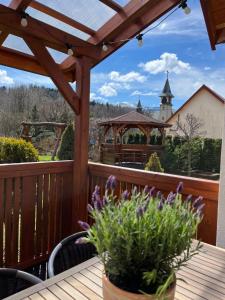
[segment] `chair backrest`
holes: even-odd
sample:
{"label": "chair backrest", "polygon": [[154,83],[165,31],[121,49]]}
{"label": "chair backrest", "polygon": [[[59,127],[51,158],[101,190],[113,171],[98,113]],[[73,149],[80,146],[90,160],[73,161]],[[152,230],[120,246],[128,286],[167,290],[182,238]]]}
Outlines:
{"label": "chair backrest", "polygon": [[76,244],[76,242],[79,238],[87,236],[87,232],[79,232],[68,237],[62,240],[53,250],[50,256],[48,263],[48,277],[52,277],[64,271],[85,261],[91,258],[96,254],[96,250],[94,246],[90,243]]}
{"label": "chair backrest", "polygon": [[0,299],[3,299],[7,297],[23,290],[31,286],[39,283],[43,281],[39,279],[39,278],[35,276],[25,272],[14,269],[8,268],[0,268]]}

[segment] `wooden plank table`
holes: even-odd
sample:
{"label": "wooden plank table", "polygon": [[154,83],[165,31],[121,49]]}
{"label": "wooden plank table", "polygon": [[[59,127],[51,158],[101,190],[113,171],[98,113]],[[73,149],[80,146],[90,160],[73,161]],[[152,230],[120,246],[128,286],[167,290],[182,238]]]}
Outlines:
{"label": "wooden plank table", "polygon": [[[68,300],[102,300],[102,283],[101,279],[103,266],[97,257],[95,257],[54,277],[23,291],[5,299],[12,300]],[[225,299],[225,250],[206,244],[205,243],[200,252],[189,261],[187,265],[178,272],[177,277],[185,280],[185,282],[178,280],[177,285],[175,299],[184,300],[188,300],[192,299],[197,300],[207,299],[210,300]]]}

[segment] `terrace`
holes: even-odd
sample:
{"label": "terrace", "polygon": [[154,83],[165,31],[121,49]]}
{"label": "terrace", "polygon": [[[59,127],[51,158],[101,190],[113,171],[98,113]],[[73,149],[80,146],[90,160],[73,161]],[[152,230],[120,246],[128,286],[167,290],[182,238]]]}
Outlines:
{"label": "terrace", "polygon": [[[171,175],[154,173],[99,164],[88,162],[88,141],[90,78],[90,70],[132,38],[134,38],[149,25],[180,4],[180,0],[163,0],[159,1],[139,0],[131,0],[127,5],[123,6],[112,0],[98,0],[99,10],[104,16],[104,10],[111,10],[111,19],[98,21],[98,16],[94,16],[92,27],[86,17],[86,23],[75,20],[76,16],[70,18],[69,10],[71,3],[66,1],[67,9],[62,5],[62,10],[57,10],[57,4],[53,7],[42,4],[42,1],[22,0],[12,0],[8,6],[0,4],[0,64],[43,75],[49,76],[55,84],[75,113],[75,155],[73,161],[67,161],[40,163],[0,165],[0,267],[11,267],[31,270],[43,278],[46,276],[46,261],[54,246],[67,235],[80,230],[77,224],[78,219],[87,220],[86,207],[92,191],[97,183],[104,189],[105,179],[112,174],[116,176],[119,182],[116,192],[131,188],[134,184],[139,188],[149,184],[166,193],[175,188],[179,181],[184,181],[185,194],[202,195],[206,203],[204,219],[198,230],[198,237],[205,242],[215,245],[217,240],[220,246],[225,245],[223,235],[225,226],[223,222],[225,185],[221,185],[219,206],[218,204],[219,182]],[[225,42],[225,21],[224,17],[225,5],[223,1],[201,0],[212,48],[214,49],[216,44]],[[4,46],[4,42],[10,34],[23,39],[33,55],[14,49],[10,49]],[[58,64],[54,59],[54,55],[51,49],[70,55]],[[57,20],[69,26],[76,35],[53,26]],[[221,182],[225,182],[225,173],[222,167]],[[225,158],[225,149],[223,144],[222,162]],[[55,21],[49,25],[48,18]],[[217,213],[218,205],[218,229],[217,233]],[[29,12],[28,16],[23,12]]]}

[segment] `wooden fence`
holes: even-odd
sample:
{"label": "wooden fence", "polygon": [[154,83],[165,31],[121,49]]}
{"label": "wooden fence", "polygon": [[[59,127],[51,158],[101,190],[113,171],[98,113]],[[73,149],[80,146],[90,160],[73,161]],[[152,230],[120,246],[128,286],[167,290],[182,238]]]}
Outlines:
{"label": "wooden fence", "polygon": [[105,182],[109,175],[115,175],[117,179],[118,183],[116,191],[117,194],[126,189],[130,190],[132,187],[136,186],[140,189],[146,185],[154,186],[166,195],[172,190],[175,191],[177,185],[181,180],[184,184],[184,195],[192,194],[194,198],[200,195],[204,197],[204,202],[206,205],[204,209],[204,218],[199,227],[198,233],[198,237],[203,241],[211,244],[215,244],[216,240],[217,207],[218,201],[218,191],[219,185],[217,181],[214,181],[196,178],[185,177],[174,175],[159,173],[148,172],[144,171],[105,165],[93,163],[89,163],[89,198],[91,198],[91,194],[96,184],[100,186],[102,191],[104,190]]}
{"label": "wooden fence", "polygon": [[15,267],[23,269],[46,260],[53,247],[64,237],[71,233],[71,229],[72,179],[72,161],[66,162],[30,163],[4,165],[0,165],[0,262],[0,266]]}

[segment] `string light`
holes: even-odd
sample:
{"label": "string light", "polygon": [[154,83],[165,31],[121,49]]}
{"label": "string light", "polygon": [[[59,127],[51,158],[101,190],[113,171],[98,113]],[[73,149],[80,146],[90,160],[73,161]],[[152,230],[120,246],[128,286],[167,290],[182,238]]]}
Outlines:
{"label": "string light", "polygon": [[106,43],[103,42],[102,49],[105,53],[106,52],[108,51],[108,47]]}
{"label": "string light", "polygon": [[191,13],[191,9],[190,8],[187,4],[187,0],[182,0],[179,6],[180,9],[181,7],[186,15],[187,13],[187,15]]}
{"label": "string light", "polygon": [[67,53],[69,56],[73,56],[74,54],[74,52],[72,46],[68,44],[66,44],[67,48]]}
{"label": "string light", "polygon": [[27,13],[23,12],[21,14],[22,18],[21,16],[21,22],[20,22],[22,27],[27,27],[28,26],[28,22],[27,18],[29,15]]}
{"label": "string light", "polygon": [[143,33],[142,35],[141,33],[137,35],[136,38],[138,42],[138,46],[141,47],[143,46]]}

